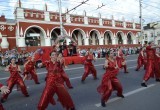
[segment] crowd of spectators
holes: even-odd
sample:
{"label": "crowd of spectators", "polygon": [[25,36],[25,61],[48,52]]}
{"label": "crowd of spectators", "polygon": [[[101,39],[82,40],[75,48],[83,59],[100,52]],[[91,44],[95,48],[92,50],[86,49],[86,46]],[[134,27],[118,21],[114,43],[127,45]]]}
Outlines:
{"label": "crowd of spectators", "polygon": [[[29,52],[23,51],[19,52],[15,49],[11,49],[13,50],[8,50],[4,52],[0,52],[0,66],[6,66],[10,63],[10,59],[13,57],[14,57],[16,58],[16,62],[21,65],[23,65],[26,60],[26,58],[29,56],[31,56],[35,53],[33,52]],[[92,49],[93,53],[93,55],[97,58],[104,58],[106,54],[109,50],[114,50],[116,54],[116,51],[117,53],[118,48],[98,48],[96,49]],[[129,48],[123,48],[123,53],[127,55],[136,54],[138,54],[139,53],[140,47],[133,47]],[[88,49],[77,49],[78,52],[80,56],[84,56]]]}
{"label": "crowd of spectators", "polygon": [[[96,49],[92,49],[93,53],[93,54],[95,57],[96,58],[104,58],[107,52],[111,50],[113,50],[117,56],[117,54],[118,48],[98,48]],[[125,55],[138,54],[141,47],[133,47],[125,48],[124,46],[123,51],[123,52]],[[87,49],[81,49],[80,54],[82,56],[84,56],[87,51]]]}
{"label": "crowd of spectators", "polygon": [[0,66],[8,66],[6,65],[10,64],[10,60],[13,56],[14,57],[16,58],[16,62],[20,64],[21,65],[23,65],[26,60],[26,59],[28,56],[32,56],[34,52],[27,52],[23,51],[19,52],[15,49],[11,49],[13,50],[8,50],[4,52],[0,52]]}

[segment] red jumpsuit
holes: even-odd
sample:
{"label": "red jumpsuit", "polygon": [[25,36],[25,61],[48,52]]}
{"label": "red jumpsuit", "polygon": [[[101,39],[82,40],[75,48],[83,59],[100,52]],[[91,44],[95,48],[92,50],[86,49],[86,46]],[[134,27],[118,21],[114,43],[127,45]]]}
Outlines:
{"label": "red jumpsuit", "polygon": [[101,86],[98,86],[97,90],[102,96],[101,101],[105,102],[108,101],[109,97],[110,97],[113,90],[117,90],[117,96],[122,96],[122,94],[123,90],[120,82],[117,77],[116,77],[119,71],[119,69],[115,69],[116,65],[116,61],[112,61],[108,60],[108,68],[107,66],[106,71],[103,76],[102,81],[100,85]]}
{"label": "red jumpsuit", "polygon": [[128,73],[127,70],[127,65],[126,64],[124,65],[121,64],[126,60],[122,57],[124,56],[123,52],[119,50],[119,52],[118,50],[119,56],[116,57],[117,63],[119,68],[124,68],[124,72],[127,73]]}
{"label": "red jumpsuit", "polygon": [[93,64],[92,65],[93,55],[90,54],[86,56],[86,59],[84,63],[84,67],[85,71],[82,77],[81,81],[84,81],[86,78],[90,73],[91,72],[94,77],[94,79],[97,79],[97,72]]}
{"label": "red jumpsuit", "polygon": [[146,70],[143,80],[148,81],[150,77],[154,77],[155,69],[155,57],[156,53],[155,55],[155,49],[151,48],[151,46],[147,46],[146,48],[147,60]]}
{"label": "red jumpsuit", "polygon": [[63,58],[62,64],[60,66],[60,72],[62,76],[62,77],[66,84],[68,88],[73,88],[69,79],[69,78],[65,72],[63,68],[65,64],[64,65],[64,60]]}
{"label": "red jumpsuit", "polygon": [[46,110],[47,107],[49,103],[50,103],[54,105],[55,103],[54,99],[53,98],[54,94],[56,93],[58,97],[58,99],[64,108],[66,108],[66,110],[70,110],[70,109],[74,110],[74,105],[72,100],[71,97],[68,92],[65,88],[64,83],[64,81],[61,75],[59,69],[60,71],[59,67],[60,69],[60,63],[56,62],[57,63],[54,63],[51,61],[47,62],[46,63],[46,68],[48,72],[47,75],[46,81],[46,85],[43,92],[40,100],[38,106],[38,110]]}
{"label": "red jumpsuit", "polygon": [[68,50],[67,46],[65,46],[63,52],[63,57],[67,57],[68,55]]}
{"label": "red jumpsuit", "polygon": [[[0,101],[0,110],[4,110],[3,106]],[[0,82],[0,88],[3,86]]]}
{"label": "red jumpsuit", "polygon": [[8,96],[11,92],[15,84],[17,84],[20,88],[23,94],[27,97],[29,96],[27,90],[27,89],[22,78],[19,73],[18,69],[18,65],[15,66],[15,67],[10,64],[9,68],[10,74],[10,76],[8,80],[7,81],[7,85],[10,91],[9,93],[5,94],[3,94],[2,99],[2,100],[6,100],[8,97]]}
{"label": "red jumpsuit", "polygon": [[136,70],[137,72],[144,64],[144,69],[145,67],[145,58],[143,50],[142,52],[141,50],[138,57],[137,64],[138,64]]}
{"label": "red jumpsuit", "polygon": [[[156,54],[155,59],[155,75],[156,79],[160,79],[160,56],[159,58]],[[158,52],[157,54],[159,54]]]}
{"label": "red jumpsuit", "polygon": [[35,61],[33,61],[29,60],[29,61],[26,65],[24,69],[24,76],[27,75],[27,79],[33,79],[36,84],[39,84],[38,77],[36,73],[35,66]]}

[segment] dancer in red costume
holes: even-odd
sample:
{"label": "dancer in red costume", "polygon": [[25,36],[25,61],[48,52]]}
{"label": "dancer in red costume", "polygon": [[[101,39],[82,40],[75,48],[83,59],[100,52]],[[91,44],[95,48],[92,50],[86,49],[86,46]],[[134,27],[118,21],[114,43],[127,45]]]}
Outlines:
{"label": "dancer in red costume", "polygon": [[[2,92],[2,94],[6,94],[9,93],[9,88],[7,86],[3,86],[0,82],[0,92]],[[0,101],[0,110],[4,110],[3,106]]]}
{"label": "dancer in red costume", "polygon": [[4,93],[1,99],[1,101],[2,103],[6,101],[8,97],[8,96],[11,92],[15,84],[16,84],[20,87],[23,94],[27,97],[29,97],[27,90],[27,89],[22,78],[19,73],[21,72],[21,70],[19,66],[15,63],[16,61],[17,60],[13,57],[12,59],[11,57],[11,64],[6,67],[5,71],[9,71],[10,72],[10,76],[7,82],[7,85],[10,91],[9,93],[5,94]]}
{"label": "dancer in red costume", "polygon": [[123,90],[120,82],[117,77],[116,77],[119,71],[118,66],[113,54],[115,54],[111,51],[106,54],[108,54],[108,58],[106,58],[105,64],[106,70],[105,74],[103,76],[102,81],[100,85],[99,87],[98,85],[97,91],[102,95],[101,100],[101,104],[104,108],[106,106],[105,102],[107,102],[109,98],[110,97],[113,90],[117,90],[117,96],[120,97],[124,98],[123,93],[122,95]]}
{"label": "dancer in red costume", "polygon": [[24,65],[24,80],[27,79],[33,79],[35,83],[36,84],[40,84],[38,80],[38,75],[37,77],[35,65],[34,56],[33,56],[31,57],[30,57],[26,63]]}
{"label": "dancer in red costume", "polygon": [[127,68],[125,56],[122,51],[123,47],[120,46],[118,52],[117,59],[116,57],[117,63],[119,68],[124,68],[124,73],[129,73],[127,70]]}
{"label": "dancer in red costume", "polygon": [[65,62],[64,58],[63,58],[61,53],[60,54],[59,52],[58,59],[61,63],[60,70],[62,72],[60,72],[62,76],[62,77],[64,80],[68,88],[72,89],[73,87],[71,84],[71,83],[68,76],[67,75],[64,70],[64,68],[67,68],[65,64]]}
{"label": "dancer in red costume", "polygon": [[84,70],[85,68],[84,72],[85,71],[82,77],[81,81],[84,82],[86,78],[90,73],[91,72],[95,80],[96,78],[97,80],[97,72],[93,64],[92,63],[93,59],[95,61],[94,55],[92,53],[90,49],[89,51],[87,51],[85,56],[86,58],[85,62],[84,63]]}
{"label": "dancer in red costume", "polygon": [[139,70],[144,64],[144,68],[146,68],[145,65],[146,67],[145,57],[146,59],[145,52],[145,47],[142,47],[139,53],[138,59],[137,62],[137,66],[136,71],[140,71]]}
{"label": "dancer in red costume", "polygon": [[44,63],[46,66],[47,71],[48,71],[46,79],[46,85],[43,92],[40,100],[38,106],[38,110],[46,110],[47,107],[49,103],[55,104],[55,102],[53,98],[54,94],[57,94],[58,98],[58,99],[62,105],[66,110],[75,110],[75,108],[72,100],[71,97],[66,89],[64,85],[64,80],[61,73],[60,68],[62,65],[60,61],[57,57],[57,53],[55,52],[51,52],[50,57],[50,61]]}
{"label": "dancer in red costume", "polygon": [[160,48],[156,48],[156,52],[155,61],[155,73],[156,81],[159,82],[160,82]]}
{"label": "dancer in red costume", "polygon": [[146,67],[147,65],[146,70],[142,83],[141,82],[141,86],[146,87],[147,87],[146,82],[152,77],[154,77],[156,70],[155,72],[155,68],[156,62],[155,64],[156,57],[156,53],[155,49],[159,46],[155,46],[154,44],[155,43],[151,41],[150,43],[149,41],[149,46],[146,47],[147,62],[147,63]]}
{"label": "dancer in red costume", "polygon": [[63,45],[63,51],[62,51],[63,53],[63,57],[67,57],[68,55],[68,48],[66,44],[66,42],[64,42]]}

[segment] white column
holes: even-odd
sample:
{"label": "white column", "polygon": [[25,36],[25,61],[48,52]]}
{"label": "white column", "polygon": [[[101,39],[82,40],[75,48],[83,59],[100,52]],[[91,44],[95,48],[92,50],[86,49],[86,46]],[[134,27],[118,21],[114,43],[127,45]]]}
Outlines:
{"label": "white column", "polygon": [[49,37],[45,38],[45,46],[51,46],[51,39],[52,38]]}
{"label": "white column", "polygon": [[123,27],[126,28],[126,22],[124,20],[123,25]]}
{"label": "white column", "polygon": [[117,40],[114,36],[114,38],[112,38],[112,44],[115,45],[117,44]]}
{"label": "white column", "polygon": [[87,45],[89,45],[89,38],[85,38],[84,40],[84,44]]}
{"label": "white column", "polygon": [[66,21],[67,23],[71,23],[71,21],[70,14],[66,14]]}
{"label": "white column", "polygon": [[103,22],[102,18],[99,18],[99,25],[102,26],[103,26]]}
{"label": "white column", "polygon": [[113,14],[111,17],[112,19],[112,27],[115,27],[115,22]]}
{"label": "white column", "polygon": [[78,45],[82,45],[82,37],[80,32],[78,32]]}
{"label": "white column", "polygon": [[96,41],[95,36],[95,34],[93,34],[92,37],[92,44],[95,45],[96,45],[95,39]]}
{"label": "white column", "polygon": [[70,41],[71,43],[71,40],[67,38],[66,41],[66,43],[68,46]]}
{"label": "white column", "polygon": [[9,44],[6,37],[2,37],[1,48],[3,49],[4,48],[8,48],[9,46]]}
{"label": "white column", "polygon": [[18,47],[26,47],[25,40],[25,38],[23,37],[21,38],[20,36],[18,39]]}
{"label": "white column", "polygon": [[86,15],[84,18],[84,24],[87,24],[88,26],[88,17]]}
{"label": "white column", "polygon": [[100,38],[99,41],[99,45],[104,45],[104,41],[103,43],[104,39],[105,38]]}
{"label": "white column", "polygon": [[45,20],[46,21],[50,21],[50,13],[48,12],[44,12],[45,18],[44,16]]}
{"label": "white column", "polygon": [[133,44],[137,44],[137,43],[136,39],[133,39]]}
{"label": "white column", "polygon": [[123,44],[127,44],[127,39],[123,39]]}
{"label": "white column", "polygon": [[84,19],[84,24],[88,24],[88,19],[86,11],[84,9],[83,13]]}
{"label": "white column", "polygon": [[128,44],[127,39],[127,35],[125,33],[123,37],[122,35],[123,44]]}
{"label": "white column", "polygon": [[25,18],[24,15],[24,9],[22,8],[17,8],[16,17],[18,19],[24,19]]}

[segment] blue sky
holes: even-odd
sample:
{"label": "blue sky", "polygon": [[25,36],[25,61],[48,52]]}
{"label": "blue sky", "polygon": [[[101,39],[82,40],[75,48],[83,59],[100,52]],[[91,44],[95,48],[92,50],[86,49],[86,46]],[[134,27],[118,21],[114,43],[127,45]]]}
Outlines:
{"label": "blue sky", "polygon": [[[139,22],[139,0],[89,0],[87,3],[70,12],[72,14],[78,14],[82,15],[85,8],[88,16],[92,16],[97,17],[99,12],[100,13],[101,13],[103,18],[111,18],[112,14],[116,20],[122,20],[122,18],[125,18],[126,21],[132,21],[133,19],[137,22]],[[142,0],[143,7],[142,7],[144,23],[145,24],[152,22],[160,21],[160,0]],[[43,10],[44,8],[44,7],[45,2],[48,6],[48,10],[51,11],[58,11],[58,4],[57,0],[21,0],[22,2],[22,7],[27,8],[31,8]],[[17,0],[0,0],[0,14],[2,14],[2,13],[8,18],[13,18],[14,20],[14,16],[13,14]],[[66,8],[71,9],[79,4],[81,4],[79,3],[86,0],[61,0],[62,2],[62,11],[65,12]],[[103,2],[104,5],[106,5],[101,8],[97,10],[98,6],[101,6]]]}

